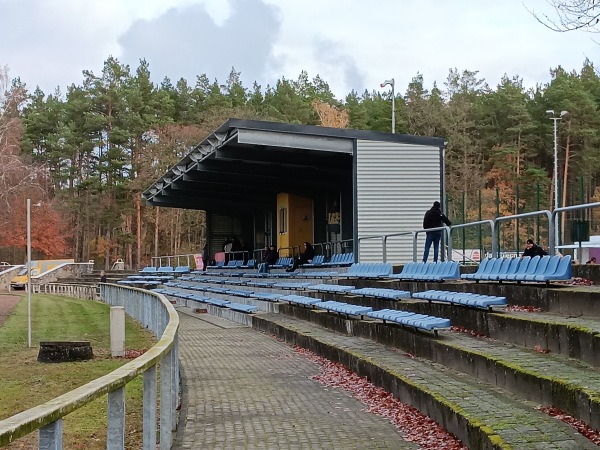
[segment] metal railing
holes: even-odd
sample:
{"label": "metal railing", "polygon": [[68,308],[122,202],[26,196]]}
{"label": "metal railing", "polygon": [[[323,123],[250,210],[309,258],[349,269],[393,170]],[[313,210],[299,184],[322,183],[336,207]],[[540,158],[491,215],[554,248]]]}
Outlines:
{"label": "metal railing", "polygon": [[[370,236],[365,236],[358,238],[357,242],[358,244],[356,249],[356,253],[354,256],[355,261],[360,261],[360,246],[361,242],[365,240],[380,239],[382,244],[382,252],[384,256],[383,257],[385,258],[385,240],[384,242],[385,236],[383,235],[372,235]],[[385,263],[385,259],[383,260]]]}
{"label": "metal railing", "polygon": [[[549,239],[553,241],[554,231],[554,227],[552,221],[552,213],[547,210],[538,211],[518,214],[509,216],[505,216],[499,217],[495,219],[495,226],[494,233],[492,236],[492,243],[497,243],[499,238],[499,226],[500,222],[529,217],[534,217],[542,215],[546,216],[549,222]],[[499,253],[492,251],[492,255],[495,255],[495,257],[500,257]]]}
{"label": "metal railing", "polygon": [[444,259],[444,248],[446,249],[448,258],[450,260],[452,260],[452,246],[450,233],[452,228],[445,226],[440,227],[424,229],[420,229],[415,231],[412,231],[413,235],[413,262],[416,262],[418,257],[417,254],[417,242],[418,234],[423,232],[434,231],[445,231],[446,233],[447,242],[446,246],[440,245],[442,250],[440,255],[442,262]]}
{"label": "metal railing", "polygon": [[[162,295],[140,289],[101,283],[100,292],[103,301],[112,306],[122,306],[127,314],[154,333],[161,340],[144,354],[110,373],[45,403],[0,421],[0,446],[4,446],[34,431],[39,430],[39,449],[62,449],[62,422],[64,417],[91,402],[108,394],[107,427],[107,450],[123,450],[125,445],[125,386],[138,376],[143,374],[143,432],[142,449],[147,450],[156,450],[157,424],[157,406],[160,401],[160,450],[171,449],[173,431],[176,425],[176,410],[179,393],[178,337],[179,318],[172,304]],[[158,399],[157,366],[160,362],[160,400]]]}
{"label": "metal railing", "polygon": [[552,212],[551,218],[549,219],[551,224],[551,231],[549,237],[549,254],[553,255],[557,252],[556,245],[556,233],[559,231],[554,229],[555,223],[555,218],[557,214],[568,211],[580,210],[593,208],[600,207],[600,202],[594,202],[596,203],[591,203],[559,208],[554,209]]}
{"label": "metal railing", "polygon": [[[493,220],[483,220],[481,221],[471,222],[463,224],[458,224],[450,227],[450,233],[449,242],[451,242],[451,234],[453,230],[458,229],[465,228],[487,224],[489,224],[491,228],[492,244],[492,253],[494,256],[497,252],[497,240],[493,238],[496,234],[496,222]],[[450,249],[448,254],[452,255],[452,250]],[[450,256],[449,260],[452,260],[452,257]]]}
{"label": "metal railing", "polygon": [[[175,255],[155,256],[151,257],[151,265],[158,268],[159,267],[172,266],[172,260],[176,260],[176,264],[174,267],[183,265],[180,263],[182,259],[186,261],[186,266],[191,267],[191,261],[195,261],[195,254],[180,254],[182,255]],[[202,251],[200,251],[196,254],[202,254]],[[163,259],[167,263],[163,265]]]}

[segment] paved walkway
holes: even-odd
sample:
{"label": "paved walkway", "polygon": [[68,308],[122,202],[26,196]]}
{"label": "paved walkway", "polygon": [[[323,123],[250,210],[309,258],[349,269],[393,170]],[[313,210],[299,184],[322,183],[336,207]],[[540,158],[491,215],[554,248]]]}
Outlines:
{"label": "paved walkway", "polygon": [[179,338],[181,367],[184,373],[184,399],[175,449],[417,449],[416,444],[405,441],[400,431],[385,419],[365,411],[365,406],[341,389],[328,388],[309,378],[319,372],[319,366],[272,337],[243,326],[209,315],[195,315],[189,309],[178,307],[181,322]]}

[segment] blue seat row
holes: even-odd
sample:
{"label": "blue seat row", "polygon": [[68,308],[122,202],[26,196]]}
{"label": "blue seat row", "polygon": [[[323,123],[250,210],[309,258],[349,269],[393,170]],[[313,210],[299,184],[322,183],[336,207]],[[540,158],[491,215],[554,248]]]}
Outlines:
{"label": "blue seat row", "polygon": [[310,282],[279,282],[272,285],[273,288],[286,289],[305,289],[313,283]]}
{"label": "blue seat row", "polygon": [[315,290],[321,292],[338,293],[342,293],[350,291],[355,289],[355,286],[338,285],[332,284],[318,284],[314,285],[309,285],[306,289]]}
{"label": "blue seat row", "polygon": [[138,271],[143,274],[152,274],[156,273],[156,267],[152,266],[146,266],[142,270]]}
{"label": "blue seat row", "polygon": [[170,275],[131,275],[126,278],[132,280],[144,280],[161,281],[165,281],[172,280],[174,277]]}
{"label": "blue seat row", "polygon": [[410,312],[390,309],[384,309],[376,311],[368,312],[366,316],[384,321],[384,323],[388,321],[415,328],[430,331],[434,331],[437,335],[437,330],[450,328],[450,320],[443,318]]}
{"label": "blue seat row", "polygon": [[354,263],[354,256],[352,252],[348,253],[339,253],[333,254],[330,260],[326,262],[323,262],[322,266],[330,266],[328,267],[337,266],[341,267],[345,266],[349,266]]}
{"label": "blue seat row", "polygon": [[256,298],[260,300],[270,301],[274,302],[279,301],[282,296],[281,294],[272,293],[254,292],[251,295],[252,298]]}
{"label": "blue seat row", "polygon": [[399,290],[382,288],[362,288],[358,289],[354,289],[347,292],[353,295],[358,295],[367,297],[371,297],[397,300],[403,298],[410,298],[410,292],[408,291]]}
{"label": "blue seat row", "polygon": [[334,301],[326,301],[315,303],[313,306],[317,308],[335,312],[349,316],[360,316],[362,319],[362,316],[372,311],[372,308],[367,306],[362,306],[345,303]]}
{"label": "blue seat row", "polygon": [[556,280],[568,280],[572,278],[571,255],[564,256],[556,255],[551,257],[547,255],[542,257],[538,256],[531,257],[527,256],[519,258],[487,258],[482,261],[477,271],[472,274],[464,274],[460,277],[467,280],[484,281],[515,281],[520,282],[524,281],[531,282],[548,282]]}
{"label": "blue seat row", "polygon": [[153,280],[132,280],[128,279],[126,280],[120,280],[116,282],[119,284],[134,286],[158,286],[163,283],[161,281]]}
{"label": "blue seat row", "polygon": [[316,298],[306,296],[296,295],[283,295],[278,298],[281,300],[287,301],[287,302],[305,306],[310,306],[321,302],[321,300]]}
{"label": "blue seat row", "polygon": [[310,263],[304,264],[300,267],[315,267],[323,265],[324,261],[324,255],[317,255],[316,254]]}
{"label": "blue seat row", "polygon": [[257,306],[253,305],[244,304],[240,303],[231,302],[227,304],[227,308],[234,310],[246,313],[251,313],[257,311]]}
{"label": "blue seat row", "polygon": [[425,281],[442,281],[456,279],[460,278],[459,264],[455,261],[444,261],[442,262],[410,262],[405,265],[400,273],[390,275],[389,278],[404,280]]}
{"label": "blue seat row", "polygon": [[377,278],[381,277],[388,276],[392,273],[392,263],[355,263],[350,266],[347,272],[338,274],[339,277],[352,278]]}
{"label": "blue seat row", "polygon": [[270,268],[287,268],[287,267],[292,265],[293,263],[293,258],[291,257],[281,257],[276,260],[275,264],[270,265]]}
{"label": "blue seat row", "polygon": [[413,293],[411,297],[433,301],[440,301],[442,302],[485,309],[491,309],[494,307],[505,307],[507,304],[506,297],[494,296],[480,294],[460,292],[455,292],[432,290]]}

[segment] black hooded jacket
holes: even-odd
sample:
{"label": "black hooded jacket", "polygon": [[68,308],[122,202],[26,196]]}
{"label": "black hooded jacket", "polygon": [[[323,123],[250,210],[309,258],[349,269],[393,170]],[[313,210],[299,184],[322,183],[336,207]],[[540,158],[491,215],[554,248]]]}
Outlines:
{"label": "black hooded jacket", "polygon": [[443,227],[443,224],[451,227],[451,221],[442,213],[438,202],[434,202],[436,203],[425,213],[423,221],[423,229]]}

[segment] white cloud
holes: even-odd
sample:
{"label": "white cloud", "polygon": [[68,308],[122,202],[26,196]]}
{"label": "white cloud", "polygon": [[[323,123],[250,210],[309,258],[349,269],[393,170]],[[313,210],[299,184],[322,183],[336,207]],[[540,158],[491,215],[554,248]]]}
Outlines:
{"label": "white cloud", "polygon": [[7,18],[0,29],[0,65],[9,65],[11,77],[19,76],[30,87],[38,85],[49,94],[58,84],[63,91],[69,84],[81,84],[83,69],[99,72],[109,54],[135,67],[140,58],[148,59],[155,81],[167,76],[174,80],[184,77],[193,85],[196,75],[205,73],[224,82],[232,65],[240,72],[247,87],[255,78],[263,87],[283,76],[294,79],[305,69],[311,78],[320,74],[340,99],[352,89],[359,91],[378,89],[382,80],[394,77],[401,93],[417,73],[421,73],[429,87],[435,81],[442,86],[450,68],[477,70],[493,88],[504,74],[521,76],[526,86],[549,82],[549,70],[560,65],[569,70],[578,70],[586,57],[594,60],[599,48],[590,35],[581,32],[555,33],[540,25],[522,4],[538,12],[552,14],[545,0],[506,0],[499,2],[456,0],[450,3],[431,0],[381,0],[370,2],[359,0],[227,0],[106,0],[100,1],[62,0],[3,0],[3,15]]}

